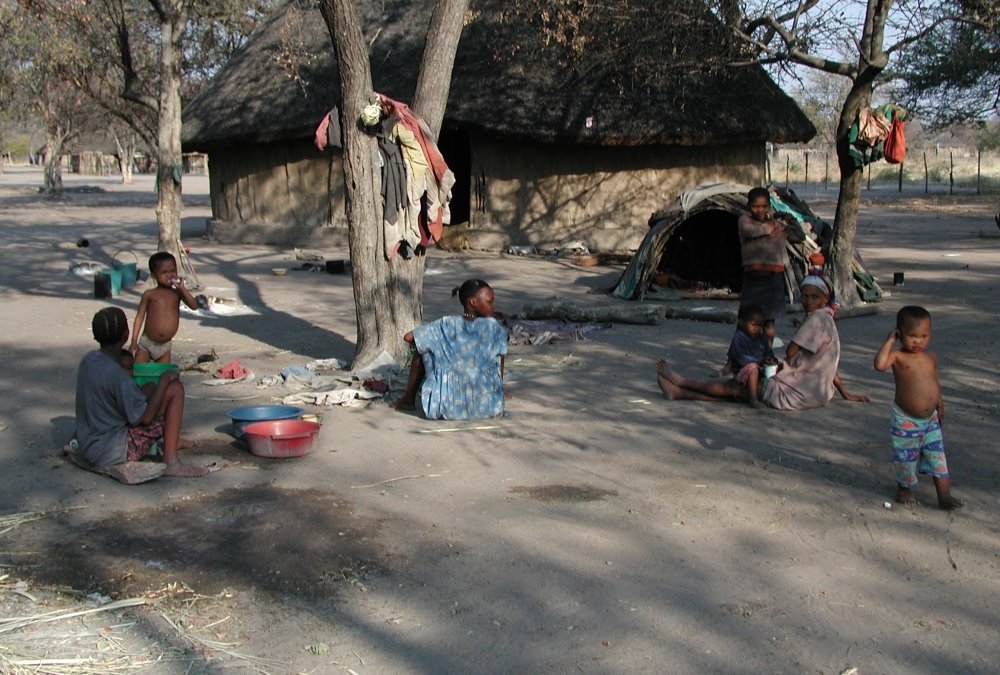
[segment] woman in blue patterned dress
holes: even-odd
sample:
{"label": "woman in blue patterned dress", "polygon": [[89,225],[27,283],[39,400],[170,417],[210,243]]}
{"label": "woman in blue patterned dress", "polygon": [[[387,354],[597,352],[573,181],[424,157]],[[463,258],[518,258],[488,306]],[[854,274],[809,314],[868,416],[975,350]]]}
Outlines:
{"label": "woman in blue patterned dress", "polygon": [[424,415],[429,419],[482,419],[498,416],[504,412],[505,393],[503,387],[504,356],[507,351],[508,333],[494,317],[494,291],[484,280],[470,279],[452,291],[453,296],[458,295],[464,314],[446,316],[417,328],[405,335],[403,340],[416,346],[405,391],[395,407],[402,409],[415,409],[418,388]]}

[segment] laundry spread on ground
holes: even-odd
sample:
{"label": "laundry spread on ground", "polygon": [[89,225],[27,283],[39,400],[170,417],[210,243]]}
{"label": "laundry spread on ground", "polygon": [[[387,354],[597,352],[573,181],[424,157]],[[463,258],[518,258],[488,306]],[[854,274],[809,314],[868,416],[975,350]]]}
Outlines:
{"label": "laundry spread on ground", "polygon": [[584,340],[588,334],[611,328],[611,323],[581,323],[561,319],[535,320],[520,319],[503,315],[496,316],[508,331],[510,345],[528,345],[537,346],[560,340],[567,341],[573,341]]}

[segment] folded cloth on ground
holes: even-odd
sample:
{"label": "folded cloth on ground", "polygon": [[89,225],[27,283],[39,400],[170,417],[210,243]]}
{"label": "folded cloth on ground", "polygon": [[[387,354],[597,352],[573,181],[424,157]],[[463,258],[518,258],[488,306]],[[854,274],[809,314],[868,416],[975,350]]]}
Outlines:
{"label": "folded cloth on ground", "polygon": [[306,368],[313,371],[334,370],[342,370],[347,366],[345,361],[335,358],[328,358],[315,360],[307,364]]}
{"label": "folded cloth on ground", "polygon": [[63,448],[65,458],[83,469],[111,477],[124,484],[133,485],[156,479],[164,473],[166,465],[160,462],[140,461],[129,461],[107,466],[96,467],[81,456],[75,449],[68,445]]}
{"label": "folded cloth on ground", "polygon": [[342,376],[332,375],[322,375],[308,370],[306,374],[295,373],[291,373],[284,377],[283,387],[292,390],[301,390],[305,389],[314,390],[327,389],[334,387],[343,382],[351,382],[350,376],[346,374]]}
{"label": "folded cloth on ground", "polygon": [[282,405],[298,405],[305,404],[329,406],[341,405],[347,407],[354,407],[366,405],[369,400],[381,397],[381,394],[356,388],[347,387],[335,390],[318,392],[302,392],[285,396],[282,400]]}
{"label": "folded cloth on ground", "polygon": [[251,381],[255,378],[255,374],[251,371],[247,371],[245,375],[235,378],[222,378],[217,375],[213,376],[217,379],[203,380],[202,384],[209,386],[219,386],[232,384],[234,383]]}
{"label": "folded cloth on ground", "polygon": [[282,377],[286,379],[291,375],[297,375],[307,377],[312,375],[312,371],[304,366],[288,366],[281,369],[279,372]]}
{"label": "folded cloth on ground", "polygon": [[214,374],[215,378],[233,380],[244,378],[251,372],[241,365],[238,360],[234,360],[226,365],[221,367]]}
{"label": "folded cloth on ground", "polygon": [[354,378],[363,381],[373,379],[385,381],[390,380],[400,371],[400,365],[386,351],[382,351],[374,360],[365,367],[354,371],[352,374]]}

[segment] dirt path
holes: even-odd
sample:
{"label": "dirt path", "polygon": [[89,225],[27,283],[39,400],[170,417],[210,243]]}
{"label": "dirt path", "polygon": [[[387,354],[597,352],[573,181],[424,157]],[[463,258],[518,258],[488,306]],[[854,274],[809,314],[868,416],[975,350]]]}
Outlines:
{"label": "dirt path", "polygon": [[[378,404],[363,409],[325,408],[319,448],[306,459],[280,461],[255,458],[232,444],[225,412],[234,406],[268,402],[275,391],[247,385],[213,388],[187,372],[186,433],[201,442],[194,451],[232,464],[200,481],[162,480],[131,489],[67,465],[56,452],[72,431],[74,368],[92,344],[88,323],[99,306],[89,283],[66,272],[70,264],[130,249],[143,261],[154,245],[154,198],[147,177],[127,189],[110,179],[67,177],[67,185],[103,188],[52,202],[33,193],[41,175],[17,167],[0,176],[0,284],[3,288],[0,465],[5,481],[0,513],[70,509],[1,534],[0,617],[40,614],[55,607],[97,608],[100,600],[145,597],[148,603],[0,634],[0,659],[13,654],[92,659],[155,672],[395,673],[488,672],[728,672],[991,673],[998,659],[996,600],[1000,595],[1000,477],[995,455],[1000,399],[997,295],[1000,250],[988,204],[882,199],[864,208],[859,241],[870,270],[885,280],[906,272],[879,315],[841,321],[842,373],[851,389],[869,394],[872,405],[843,403],[804,413],[760,413],[741,406],[670,403],[659,399],[651,364],[664,355],[694,374],[708,374],[721,361],[733,327],[672,320],[653,327],[617,326],[579,342],[512,348],[508,361],[512,416],[487,423],[431,423]],[[214,349],[264,375],[317,358],[350,358],[355,328],[350,277],[302,272],[273,277],[271,267],[293,266],[292,252],[268,247],[220,247],[198,238],[209,211],[205,179],[186,179],[185,241],[209,294],[239,299],[258,314],[211,319],[185,316],[174,351],[178,360]],[[871,360],[900,305],[922,303],[932,311],[948,413],[946,439],[955,490],[969,505],[959,513],[882,506],[893,490],[885,427],[892,379],[872,371]],[[496,287],[498,308],[515,312],[523,301],[554,297],[596,302],[589,290],[613,283],[621,267],[582,268],[549,260],[435,251],[429,257],[425,312],[428,319],[456,310],[448,291],[467,276],[485,277]],[[132,319],[139,295],[130,289],[114,300]],[[806,194],[829,217],[832,202]],[[83,237],[89,249],[64,246]]]}

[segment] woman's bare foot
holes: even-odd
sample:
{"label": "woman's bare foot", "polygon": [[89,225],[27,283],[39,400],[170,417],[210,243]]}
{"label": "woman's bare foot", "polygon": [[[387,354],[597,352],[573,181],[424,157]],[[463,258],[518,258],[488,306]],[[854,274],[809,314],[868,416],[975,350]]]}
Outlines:
{"label": "woman's bare foot", "polygon": [[210,473],[207,468],[188,464],[184,464],[178,461],[171,464],[167,464],[163,475],[173,477],[200,477]]}
{"label": "woman's bare foot", "polygon": [[664,359],[659,359],[656,363],[656,370],[659,375],[675,385],[681,385],[682,378],[674,371]]}
{"label": "woman's bare foot", "polygon": [[909,488],[899,487],[896,494],[895,501],[908,506],[918,506],[919,503]]}
{"label": "woman's bare foot", "polygon": [[670,380],[666,373],[671,371],[664,360],[661,359],[656,362],[657,381],[662,393],[667,400],[673,400],[677,398],[683,393],[681,389]]}
{"label": "woman's bare foot", "polygon": [[946,510],[951,510],[961,508],[964,506],[964,502],[957,498],[949,495],[949,496],[939,499],[939,507]]}
{"label": "woman's bare foot", "polygon": [[197,446],[198,442],[199,441],[187,439],[180,437],[178,444],[178,449],[187,449],[192,448]]}
{"label": "woman's bare foot", "polygon": [[389,404],[391,407],[397,410],[414,410],[416,406],[415,405],[415,400],[399,399]]}

